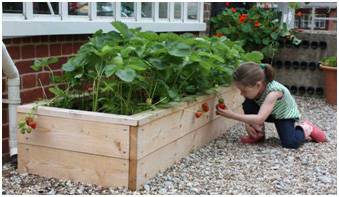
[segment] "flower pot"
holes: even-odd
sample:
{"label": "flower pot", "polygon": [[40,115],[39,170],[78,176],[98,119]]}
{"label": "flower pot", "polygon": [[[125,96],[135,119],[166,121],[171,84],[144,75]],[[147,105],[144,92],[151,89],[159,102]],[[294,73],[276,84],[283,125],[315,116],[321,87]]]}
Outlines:
{"label": "flower pot", "polygon": [[325,94],[325,96],[326,102],[332,105],[336,105],[337,103],[337,68],[335,67],[331,67],[321,64],[320,67],[321,69],[324,73]]}

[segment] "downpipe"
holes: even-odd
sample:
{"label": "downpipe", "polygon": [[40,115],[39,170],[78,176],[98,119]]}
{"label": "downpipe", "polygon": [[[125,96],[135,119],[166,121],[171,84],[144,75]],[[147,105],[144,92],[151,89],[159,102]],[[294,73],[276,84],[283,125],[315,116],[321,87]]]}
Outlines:
{"label": "downpipe", "polygon": [[18,71],[5,46],[3,42],[2,43],[2,68],[5,75],[7,76],[8,80],[8,99],[3,99],[3,103],[8,103],[9,123],[9,143],[10,153],[11,159],[17,155],[17,137],[16,133],[17,129],[17,123],[16,110],[17,106],[21,104],[20,93],[20,76]]}

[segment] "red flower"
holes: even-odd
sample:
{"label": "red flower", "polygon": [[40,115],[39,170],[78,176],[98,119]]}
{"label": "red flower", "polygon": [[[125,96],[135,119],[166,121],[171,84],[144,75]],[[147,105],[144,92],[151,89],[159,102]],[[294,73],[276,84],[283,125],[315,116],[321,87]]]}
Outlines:
{"label": "red flower", "polygon": [[257,21],[256,21],[254,26],[256,27],[260,27],[261,24]]}
{"label": "red flower", "polygon": [[300,11],[298,11],[296,15],[299,17],[300,17],[304,14]]}
{"label": "red flower", "polygon": [[237,12],[236,8],[232,7],[231,9],[233,13]]}
{"label": "red flower", "polygon": [[217,33],[213,36],[218,37],[220,37],[225,36],[221,33]]}
{"label": "red flower", "polygon": [[84,90],[89,92],[93,90],[92,84],[85,84],[84,86]]}
{"label": "red flower", "polygon": [[239,22],[242,23],[248,18],[248,15],[246,14],[241,14],[239,17]]}
{"label": "red flower", "polygon": [[225,3],[226,7],[230,6],[230,2],[227,2]]}

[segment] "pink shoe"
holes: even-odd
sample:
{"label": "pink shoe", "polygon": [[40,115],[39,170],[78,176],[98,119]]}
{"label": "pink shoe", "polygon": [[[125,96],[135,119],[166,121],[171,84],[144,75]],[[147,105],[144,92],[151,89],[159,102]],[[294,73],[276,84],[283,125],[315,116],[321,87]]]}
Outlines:
{"label": "pink shoe", "polygon": [[254,137],[249,135],[244,136],[240,137],[240,141],[244,144],[252,144],[262,142],[265,140],[265,134],[263,133],[259,133],[258,131],[257,136]]}
{"label": "pink shoe", "polygon": [[327,141],[326,136],[324,131],[323,131],[319,128],[310,122],[306,120],[300,125],[305,131],[305,124],[306,126],[306,127],[311,128],[310,132],[305,132],[305,137],[306,139],[310,138],[315,141],[319,143],[320,142],[325,142]]}

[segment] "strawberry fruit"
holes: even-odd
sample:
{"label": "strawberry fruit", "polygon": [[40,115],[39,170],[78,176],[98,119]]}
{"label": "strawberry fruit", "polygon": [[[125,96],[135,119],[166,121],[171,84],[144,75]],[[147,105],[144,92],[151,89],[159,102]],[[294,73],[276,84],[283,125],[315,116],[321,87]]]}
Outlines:
{"label": "strawberry fruit", "polygon": [[37,122],[32,121],[27,125],[33,129],[36,129],[37,124],[35,123]]}
{"label": "strawberry fruit", "polygon": [[203,103],[202,105],[202,109],[204,112],[208,112],[209,111],[209,107],[207,103]]}
{"label": "strawberry fruit", "polygon": [[201,116],[203,113],[200,111],[199,111],[195,113],[196,118],[202,117]]}

